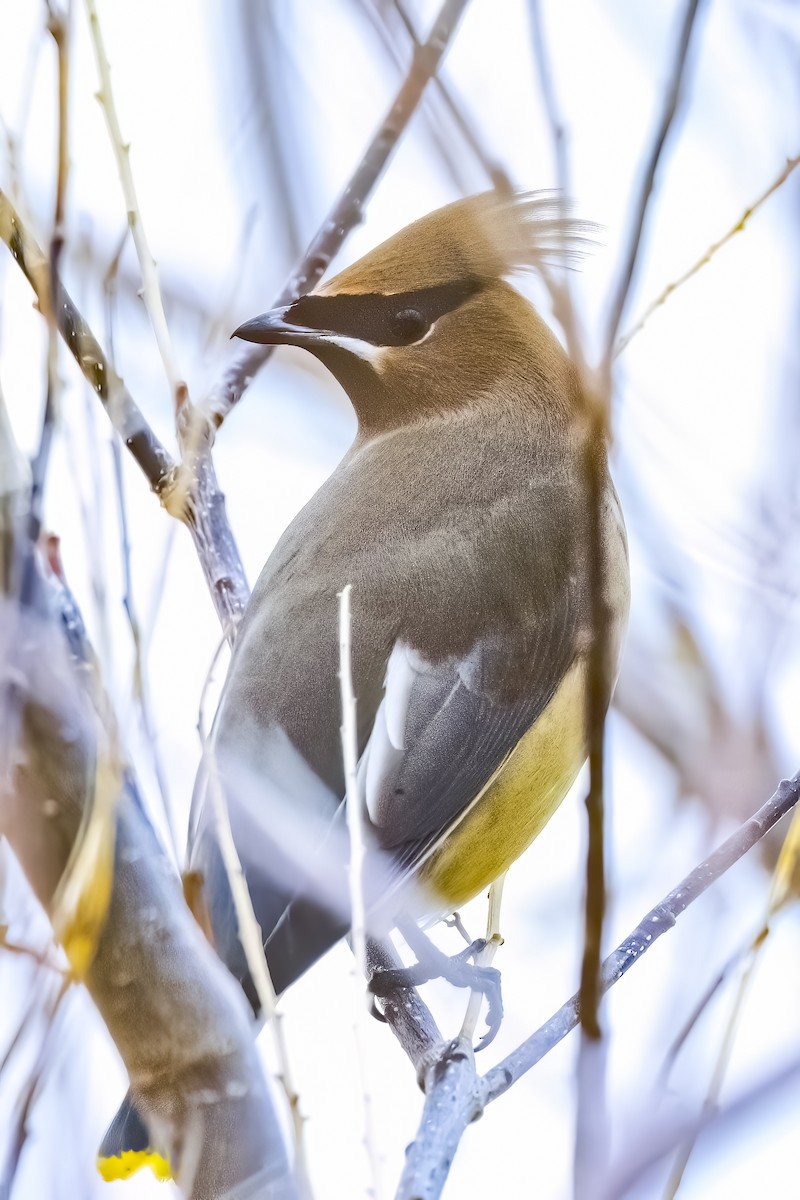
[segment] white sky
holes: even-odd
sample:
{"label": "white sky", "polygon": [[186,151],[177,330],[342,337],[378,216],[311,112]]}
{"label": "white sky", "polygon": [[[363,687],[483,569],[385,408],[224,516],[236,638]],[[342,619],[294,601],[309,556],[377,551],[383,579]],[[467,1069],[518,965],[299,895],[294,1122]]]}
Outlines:
{"label": "white sky", "polygon": [[[751,501],[785,375],[786,331],[796,320],[797,190],[786,188],[716,260],[655,316],[621,361],[619,447],[638,462],[652,502],[694,566],[712,648],[725,660],[741,565],[725,533]],[[190,320],[179,317],[173,328],[181,368],[198,400],[226,361],[228,331],[272,302],[289,262],[264,227],[253,237],[261,252],[241,265],[243,216],[253,184],[241,167],[245,135],[216,92],[226,7],[151,0],[125,5],[99,4],[115,93],[149,239],[163,277],[182,294],[221,308],[219,337],[200,349]],[[793,6],[717,1],[701,21],[690,110],[673,144],[626,322],[728,228],[800,147],[794,78],[800,22]],[[679,5],[567,0],[544,5],[558,90],[568,121],[576,208],[603,226],[602,243],[575,278],[591,337],[606,302],[631,196],[661,91]],[[296,352],[280,350],[218,439],[215,460],[251,583],[281,530],[339,460],[352,434],[353,419],[334,383]],[[652,1096],[664,1049],[725,957],[757,928],[767,877],[750,860],[737,867],[613,992],[608,1011],[614,1151],[639,1143],[657,1112]],[[197,701],[220,634],[188,539],[160,512],[135,467],[125,461],[136,605],[150,634],[148,664],[158,747],[177,811],[185,811],[197,762]],[[112,497],[108,428],[62,355],[64,421],[48,481],[46,520],[60,534],[68,576],[82,603],[146,785],[154,795],[150,751],[130,713],[130,643],[123,620],[116,512],[96,503],[96,472]],[[310,181],[298,213],[309,238],[352,169],[394,90],[396,78],[340,0],[273,3],[286,34],[296,114],[314,113],[316,136],[296,149]],[[507,1017],[487,1067],[538,1025],[575,989],[584,827],[579,786],[508,879],[501,961]],[[352,985],[348,955],[340,946],[286,996],[286,1028],[304,1111],[317,1200],[365,1195],[359,1089],[353,1066]],[[145,1176],[109,1189],[91,1173],[95,1147],[125,1085],[116,1055],[80,998],[66,1012],[14,1197],[166,1195]],[[572,1171],[572,1038],[492,1108],[463,1141],[446,1195],[567,1198]],[[530,36],[522,0],[473,0],[445,72],[500,161],[521,184],[553,185],[548,138],[530,65]],[[612,904],[609,947],[702,856],[712,835],[693,806],[673,809],[669,773],[619,722],[613,721]],[[39,35],[44,9],[30,0],[0,0],[0,116],[16,132],[32,96],[19,158],[23,192],[45,241],[54,186],[53,50]],[[124,207],[101,116],[83,6],[75,3],[70,240],[87,233],[109,259],[124,226]],[[795,913],[784,920],[755,980],[731,1074],[733,1092],[800,1052],[798,925]],[[743,1128],[709,1159],[699,1152],[685,1183],[684,1200],[783,1195],[799,1114],[796,1102]],[[21,447],[30,454],[36,443],[44,381],[42,324],[10,256],[0,253],[0,380]],[[416,122],[336,266],[349,262],[398,227],[454,196]],[[390,1195],[422,1104],[401,1051],[377,1022],[368,1035],[376,1109],[386,1145],[385,1182]],[[119,361],[132,393],[171,446],[169,391],[144,322],[127,307],[115,333]],[[698,1103],[731,995],[723,993],[687,1046],[674,1073],[674,1112],[692,1112]],[[0,957],[0,1051],[26,997],[24,965]],[[67,275],[75,297],[104,342],[103,303],[72,260]],[[775,712],[779,728],[789,729],[797,703],[796,654]],[[648,561],[634,545],[634,602],[646,622]],[[437,1016],[448,1031],[459,1023],[463,1000],[436,989]],[[20,937],[30,931],[12,868],[6,904]],[[104,628],[93,594],[92,572],[106,581],[109,617]],[[797,728],[786,740],[786,769],[795,768]],[[8,155],[0,156],[0,187],[12,187]],[[467,916],[476,932],[484,918],[477,902]],[[425,2],[418,26],[427,25],[437,5]],[[0,1130],[12,1096],[0,1092]],[[661,1194],[651,1179],[640,1197]],[[475,191],[486,183],[471,167]]]}

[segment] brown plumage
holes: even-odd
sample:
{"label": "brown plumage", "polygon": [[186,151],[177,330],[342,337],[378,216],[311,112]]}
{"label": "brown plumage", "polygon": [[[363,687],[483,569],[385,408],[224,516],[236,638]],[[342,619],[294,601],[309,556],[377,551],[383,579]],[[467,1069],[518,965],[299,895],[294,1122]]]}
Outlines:
{"label": "brown plumage", "polygon": [[[491,194],[450,205],[403,230],[312,294],[240,327],[239,337],[303,346],[320,358],[346,389],[359,419],[357,438],[342,463],[287,529],[260,575],[240,630],[213,735],[214,755],[276,988],[281,991],[347,928],[338,676],[337,593],[352,584],[353,669],[359,721],[359,785],[372,833],[396,876],[422,880],[431,911],[451,909],[493,881],[536,835],[567,791],[584,757],[584,689],[590,606],[585,547],[585,496],[581,396],[571,364],[545,322],[502,276],[570,253],[584,233],[548,198]],[[211,920],[220,952],[247,984],[247,975],[211,822],[202,814],[206,780],[200,777],[193,864],[204,873]],[[603,523],[612,659],[616,661],[627,611],[628,579],[624,528],[613,486],[606,474]],[[594,448],[605,472],[605,447]]]}

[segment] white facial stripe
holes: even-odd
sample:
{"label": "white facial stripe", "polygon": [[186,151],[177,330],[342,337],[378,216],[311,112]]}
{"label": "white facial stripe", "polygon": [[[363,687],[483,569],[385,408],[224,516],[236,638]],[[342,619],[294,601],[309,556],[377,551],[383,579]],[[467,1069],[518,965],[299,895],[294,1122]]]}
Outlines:
{"label": "white facial stripe", "polygon": [[377,346],[365,340],[353,337],[327,332],[318,335],[320,341],[333,344],[345,350],[370,363],[376,371],[380,372],[382,368],[382,361],[386,347]]}

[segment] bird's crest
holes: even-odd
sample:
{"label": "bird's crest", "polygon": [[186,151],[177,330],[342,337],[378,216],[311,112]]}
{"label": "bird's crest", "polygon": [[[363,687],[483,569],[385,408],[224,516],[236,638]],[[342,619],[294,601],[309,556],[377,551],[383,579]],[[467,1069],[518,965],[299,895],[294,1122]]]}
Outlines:
{"label": "bird's crest", "polygon": [[317,290],[322,294],[383,292],[388,279],[392,281],[392,292],[408,291],[467,278],[487,281],[520,271],[530,271],[574,261],[591,243],[593,224],[570,217],[566,203],[557,192],[499,191],[487,192],[451,203],[408,225]]}

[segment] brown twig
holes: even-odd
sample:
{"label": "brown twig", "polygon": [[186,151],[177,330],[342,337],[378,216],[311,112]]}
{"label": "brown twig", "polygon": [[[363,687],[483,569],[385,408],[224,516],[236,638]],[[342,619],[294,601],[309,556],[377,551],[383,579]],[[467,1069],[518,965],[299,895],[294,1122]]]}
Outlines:
{"label": "brown twig", "polygon": [[[275,302],[276,307],[288,304],[318,283],[351,230],[361,221],[364,207],[417,107],[427,84],[433,78],[470,0],[445,0],[427,39],[415,48],[410,68],[388,112],[364,154],[358,167],[310,244],[302,261],[293,272]],[[212,429],[218,429],[230,411],[240,399],[257,371],[266,363],[275,347],[251,345],[239,352],[201,406]]]}
{"label": "brown twig", "polygon": [[[438,73],[432,81],[435,92],[458,131],[464,143],[492,185],[499,190],[511,191],[511,181],[506,171],[494,158],[474,124],[466,115],[462,105],[445,79]],[[402,0],[393,0],[389,5],[370,0],[360,0],[362,9],[378,31],[386,51],[397,66],[401,63],[403,52],[389,19],[391,13],[395,13],[415,48],[421,44],[411,16]],[[431,112],[430,128],[437,155],[446,166],[454,183],[462,189],[465,185],[457,147],[453,148],[447,133],[434,118],[438,114]]]}
{"label": "brown twig", "polygon": [[685,272],[666,286],[658,296],[649,304],[631,327],[618,339],[614,351],[614,357],[618,357],[641,330],[653,314],[682,286],[711,261],[714,256],[738,233],[743,231],[748,221],[769,198],[783,185],[800,163],[800,154],[787,160],[784,167],[777,177],[763,193],[747,207],[735,224],[717,241],[711,244],[702,256]]}

